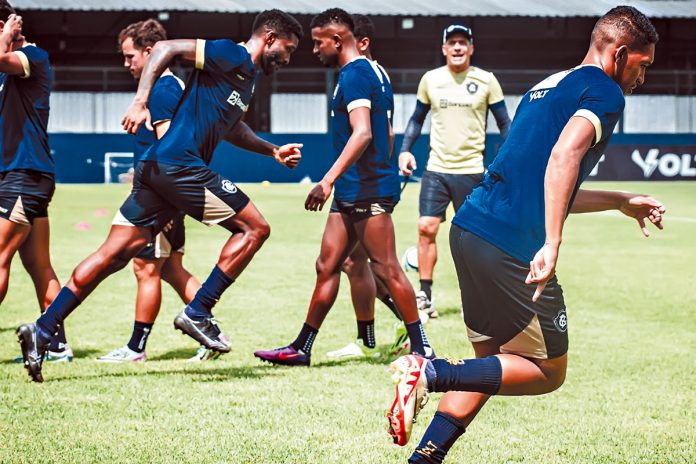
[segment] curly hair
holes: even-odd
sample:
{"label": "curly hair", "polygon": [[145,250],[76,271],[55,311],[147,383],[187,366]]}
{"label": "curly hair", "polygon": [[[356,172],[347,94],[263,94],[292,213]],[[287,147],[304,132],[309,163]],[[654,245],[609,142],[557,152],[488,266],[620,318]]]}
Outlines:
{"label": "curly hair", "polygon": [[353,32],[357,40],[361,40],[365,38],[372,40],[374,36],[375,31],[375,27],[373,22],[368,16],[361,14],[353,14],[352,17],[354,24],[354,28]]}
{"label": "curly hair", "polygon": [[355,26],[353,19],[345,10],[338,8],[330,8],[313,17],[310,24],[310,28],[321,27],[325,27],[330,24],[344,24],[352,32],[354,32]]}
{"label": "curly hair", "polygon": [[635,8],[631,6],[617,6],[609,11],[597,21],[592,32],[591,38],[591,42],[601,48],[610,43],[614,43],[618,40],[624,40],[633,46],[643,48],[648,45],[657,43],[659,39],[658,33],[653,25],[645,15]]}
{"label": "curly hair", "polygon": [[272,9],[264,11],[257,15],[252,26],[252,30],[255,32],[264,26],[274,31],[280,36],[285,37],[290,37],[293,33],[300,40],[303,36],[303,29],[300,23],[293,16],[278,9]]}

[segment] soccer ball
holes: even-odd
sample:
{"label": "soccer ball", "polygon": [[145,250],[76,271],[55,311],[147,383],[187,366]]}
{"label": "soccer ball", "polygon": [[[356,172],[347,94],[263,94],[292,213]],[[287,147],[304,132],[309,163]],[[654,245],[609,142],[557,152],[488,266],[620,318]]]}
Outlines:
{"label": "soccer ball", "polygon": [[403,255],[402,260],[402,266],[406,272],[413,271],[418,272],[418,252],[417,247],[409,247]]}

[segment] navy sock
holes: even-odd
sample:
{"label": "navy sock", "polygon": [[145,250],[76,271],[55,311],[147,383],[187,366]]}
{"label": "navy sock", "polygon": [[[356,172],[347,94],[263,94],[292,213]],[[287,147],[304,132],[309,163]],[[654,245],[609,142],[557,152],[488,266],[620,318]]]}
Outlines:
{"label": "navy sock", "polygon": [[411,345],[411,351],[418,354],[423,355],[427,355],[425,348],[430,346],[422,324],[420,320],[409,324],[405,324],[410,341]]}
{"label": "navy sock", "polygon": [[408,462],[412,464],[438,464],[442,463],[447,453],[455,442],[465,431],[464,424],[459,420],[445,413],[436,412],[421,441],[413,453]]}
{"label": "navy sock", "polygon": [[39,344],[48,344],[58,331],[64,320],[81,302],[71,290],[67,287],[63,287],[44,313],[38,319],[36,324]]}
{"label": "navy sock", "polygon": [[127,345],[129,349],[135,352],[140,353],[144,352],[146,346],[147,340],[151,332],[154,323],[147,323],[135,321],[134,326],[131,337]]}
{"label": "navy sock", "polygon": [[49,350],[53,352],[63,352],[67,347],[67,342],[64,327],[62,323],[58,328],[57,334],[52,338],[49,346]]}
{"label": "navy sock", "polygon": [[311,350],[315,339],[318,332],[318,330],[304,323],[302,328],[295,341],[290,345],[297,350],[300,350],[307,354],[311,354]]}
{"label": "navy sock", "polygon": [[430,301],[432,298],[432,290],[433,280],[431,279],[420,279],[420,290],[424,292],[427,296],[427,297]]}
{"label": "navy sock", "polygon": [[194,298],[185,309],[187,316],[194,320],[200,321],[211,316],[212,309],[220,298],[222,294],[235,280],[229,277],[216,265],[207,279],[202,285],[196,294]]}
{"label": "navy sock", "polygon": [[380,298],[380,299],[390,310],[396,317],[397,319],[401,321],[403,320],[397,308],[395,303],[389,294],[388,294]]}
{"label": "navy sock", "polygon": [[502,369],[500,361],[496,356],[489,356],[484,358],[461,360],[454,360],[436,359],[431,361],[435,372],[434,376],[428,375],[428,390],[432,392],[465,391],[478,392],[493,395],[497,394],[500,387],[502,375]]}
{"label": "navy sock", "polygon": [[376,345],[375,339],[374,324],[374,319],[367,321],[357,321],[358,334],[358,338],[362,339],[364,346],[370,348],[374,348]]}

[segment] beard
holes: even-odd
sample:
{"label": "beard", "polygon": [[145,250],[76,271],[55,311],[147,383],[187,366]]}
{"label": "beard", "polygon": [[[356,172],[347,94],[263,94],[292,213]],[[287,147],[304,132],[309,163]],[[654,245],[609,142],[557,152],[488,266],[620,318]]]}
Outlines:
{"label": "beard", "polygon": [[262,71],[265,75],[269,75],[275,71],[276,69],[280,67],[281,60],[279,60],[279,52],[269,52],[262,55],[261,63],[261,67]]}
{"label": "beard", "polygon": [[325,55],[320,55],[318,56],[320,61],[324,66],[329,68],[333,68],[337,67],[338,63],[338,54],[336,53],[337,54]]}

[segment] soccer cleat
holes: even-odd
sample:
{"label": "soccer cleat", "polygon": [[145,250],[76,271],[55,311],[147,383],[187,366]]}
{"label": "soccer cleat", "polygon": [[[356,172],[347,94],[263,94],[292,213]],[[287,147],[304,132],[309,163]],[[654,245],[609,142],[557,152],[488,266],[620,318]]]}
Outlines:
{"label": "soccer cleat", "polygon": [[34,382],[43,382],[42,371],[41,373],[43,358],[48,348],[49,343],[40,343],[35,324],[22,324],[16,331],[21,348],[24,365],[28,372]]}
{"label": "soccer cleat", "polygon": [[195,355],[188,359],[187,361],[192,362],[199,362],[209,360],[214,360],[221,356],[221,353],[207,348],[202,344],[198,349]]}
{"label": "soccer cleat", "polygon": [[117,363],[138,362],[142,362],[146,361],[147,357],[146,352],[139,353],[132,350],[126,345],[126,346],[116,349],[112,351],[107,354],[97,358],[96,360],[102,362]]}
{"label": "soccer cleat", "polygon": [[254,356],[264,361],[274,364],[292,366],[305,366],[309,367],[311,358],[310,354],[304,352],[296,349],[290,345],[270,350],[259,350],[254,352]]}
{"label": "soccer cleat", "polygon": [[337,360],[344,359],[371,358],[377,358],[381,355],[377,348],[370,348],[364,345],[363,339],[358,339],[354,342],[352,342],[340,349],[328,352],[326,357]]}
{"label": "soccer cleat", "polygon": [[231,344],[229,340],[221,331],[215,320],[212,316],[201,321],[195,321],[188,317],[184,310],[174,319],[174,327],[206,347],[212,350],[223,353],[228,353],[231,349]]}
{"label": "soccer cleat", "polygon": [[389,422],[388,432],[392,437],[395,444],[405,446],[409,441],[413,425],[419,412],[427,402],[428,395],[425,368],[429,361],[419,356],[411,355],[405,355],[391,363],[389,369],[392,374],[392,379],[396,384],[396,393],[394,401],[387,415]]}
{"label": "soccer cleat", "polygon": [[408,352],[410,347],[410,343],[408,335],[406,328],[403,323],[396,323],[394,327],[395,331],[395,339],[391,346],[389,347],[388,351],[389,355],[394,356],[398,356],[405,352]]}
{"label": "soccer cleat", "polygon": [[54,351],[48,350],[43,361],[48,362],[53,362],[57,363],[66,362],[73,362],[74,354],[71,348],[68,344],[61,344],[63,349],[62,351]]}
{"label": "soccer cleat", "polygon": [[421,311],[425,312],[429,318],[437,318],[439,315],[435,308],[434,299],[429,299],[426,293],[421,290],[416,293],[416,300],[417,308]]}

